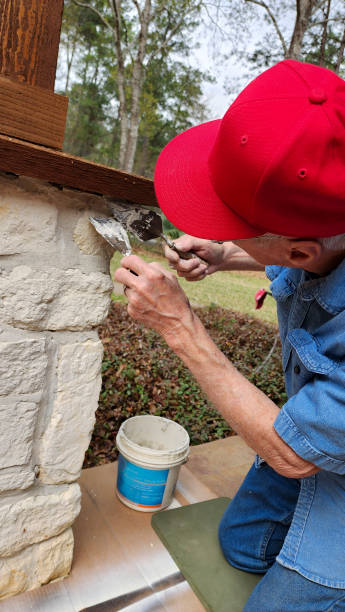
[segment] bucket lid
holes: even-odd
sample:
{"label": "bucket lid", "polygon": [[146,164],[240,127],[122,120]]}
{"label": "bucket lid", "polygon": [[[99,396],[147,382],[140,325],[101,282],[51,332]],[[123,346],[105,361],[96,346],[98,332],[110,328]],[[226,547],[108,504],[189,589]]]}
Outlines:
{"label": "bucket lid", "polygon": [[169,419],[152,415],[140,415],[131,418],[122,423],[116,438],[116,443],[119,450],[129,461],[132,460],[140,464],[146,465],[153,465],[157,467],[170,467],[182,463],[186,458],[188,454],[190,440],[187,431],[179,424]]}

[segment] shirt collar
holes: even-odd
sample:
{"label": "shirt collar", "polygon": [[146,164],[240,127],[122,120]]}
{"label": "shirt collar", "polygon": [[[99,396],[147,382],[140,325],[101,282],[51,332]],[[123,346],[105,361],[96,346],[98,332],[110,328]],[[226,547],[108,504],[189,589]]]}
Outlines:
{"label": "shirt collar", "polygon": [[266,272],[269,279],[272,280],[271,289],[274,298],[278,301],[284,301],[295,292],[299,285],[300,294],[302,299],[306,301],[316,299],[322,308],[331,314],[337,314],[345,309],[345,258],[340,264],[325,277],[312,278],[312,275],[303,270],[295,268],[287,268],[279,266],[267,266]]}
{"label": "shirt collar", "polygon": [[326,276],[312,279],[306,275],[306,280],[301,285],[301,296],[303,300],[307,300],[316,299],[322,308],[331,314],[337,314],[345,309],[345,258],[339,265]]}

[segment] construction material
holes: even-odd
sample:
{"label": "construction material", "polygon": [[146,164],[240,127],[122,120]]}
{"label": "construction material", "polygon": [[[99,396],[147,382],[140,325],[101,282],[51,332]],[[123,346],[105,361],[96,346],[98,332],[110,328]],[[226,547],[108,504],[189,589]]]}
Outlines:
{"label": "construction material", "polygon": [[38,144],[44,145],[54,148],[62,148],[64,139],[68,102],[68,98],[55,94],[49,90],[13,81],[0,75],[0,133],[19,138]]}
{"label": "construction material", "polygon": [[155,514],[152,518],[152,525],[186,579],[205,607],[208,612],[241,612],[249,596],[260,579],[261,575],[248,573],[238,570],[229,565],[225,559],[219,546],[217,533],[220,520],[230,500],[223,497]]}
{"label": "construction material", "polygon": [[0,135],[0,170],[25,176],[45,180],[53,183],[59,188],[65,187],[95,194],[123,198],[134,203],[139,203],[151,206],[158,206],[155,196],[152,180],[124,172],[58,151],[5,136]]}
{"label": "construction material", "polygon": [[171,503],[181,465],[186,462],[189,450],[189,436],[185,429],[175,422],[165,418],[148,415],[141,415],[129,419],[122,424],[115,440],[120,454],[118,463],[117,494],[120,500],[125,504],[134,509],[145,512],[151,512],[163,509]]}

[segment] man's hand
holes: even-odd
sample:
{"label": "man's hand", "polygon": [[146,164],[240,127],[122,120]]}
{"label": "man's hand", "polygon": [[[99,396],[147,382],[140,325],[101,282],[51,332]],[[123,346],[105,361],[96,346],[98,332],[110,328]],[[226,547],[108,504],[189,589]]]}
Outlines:
{"label": "man's hand", "polygon": [[220,244],[212,241],[196,238],[188,235],[184,235],[174,242],[180,251],[192,251],[208,263],[208,265],[203,263],[197,258],[186,260],[180,258],[177,253],[166,246],[165,249],[165,254],[171,266],[177,271],[178,275],[185,278],[189,281],[198,281],[204,279],[206,276],[218,271],[247,270],[253,271],[264,270],[264,266],[256,261],[241,248],[230,241],[225,242]]}
{"label": "man's hand", "polygon": [[[208,275],[217,271],[223,260],[223,245],[215,243],[211,241],[197,238],[188,235],[184,235],[174,241],[179,250],[184,252],[193,251],[198,257],[186,260],[180,258],[177,253],[165,245],[165,255],[169,261],[170,266],[174,268],[180,277],[184,277],[189,281],[198,281],[203,279]],[[199,257],[206,261],[206,264],[197,258]]]}
{"label": "man's hand", "polygon": [[121,266],[116,272],[114,278],[125,285],[125,293],[128,299],[128,312],[131,317],[141,323],[159,332],[168,342],[173,340],[182,329],[189,326],[194,316],[186,296],[180,286],[175,275],[165,269],[158,263],[147,263],[137,256],[132,255],[122,259]]}

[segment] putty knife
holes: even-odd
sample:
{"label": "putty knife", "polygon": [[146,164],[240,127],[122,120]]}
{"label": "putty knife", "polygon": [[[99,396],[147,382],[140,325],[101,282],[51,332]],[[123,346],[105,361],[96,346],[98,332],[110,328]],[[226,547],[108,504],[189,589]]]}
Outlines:
{"label": "putty knife", "polygon": [[110,218],[98,218],[90,216],[89,219],[96,230],[114,249],[126,256],[130,255],[132,251],[127,232],[121,224],[114,219]]}
{"label": "putty knife", "polygon": [[[110,218],[98,218],[90,216],[89,219],[96,230],[115,250],[126,256],[131,255],[132,251],[128,235],[123,226],[114,219]],[[132,270],[129,271],[136,276],[138,276],[138,274]]]}
{"label": "putty knife", "polygon": [[174,242],[169,239],[163,232],[162,218],[158,212],[142,207],[136,207],[128,203],[110,198],[105,198],[112,211],[115,219],[129,232],[133,233],[140,241],[147,241],[157,237],[161,237],[171,249],[175,251],[181,259],[187,259],[196,258],[207,265],[207,262],[191,251],[184,252],[177,248]]}

